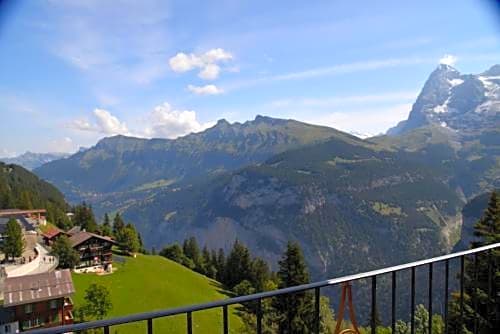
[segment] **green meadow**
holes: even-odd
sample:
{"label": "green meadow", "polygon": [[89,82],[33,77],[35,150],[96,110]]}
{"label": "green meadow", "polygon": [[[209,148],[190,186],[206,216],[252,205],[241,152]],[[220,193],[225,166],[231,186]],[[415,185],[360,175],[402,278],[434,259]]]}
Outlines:
{"label": "green meadow", "polygon": [[[113,306],[108,318],[144,312],[171,308],[213,301],[228,298],[223,294],[219,283],[160,256],[148,256],[138,254],[137,258],[127,257],[118,257],[113,264],[116,270],[113,274],[106,275],[86,274],[72,274],[76,290],[73,300],[76,308],[84,303],[85,290],[93,282],[107,287],[110,292]],[[215,309],[193,313],[193,333],[222,333],[222,309]],[[186,315],[170,317],[153,320],[154,333],[186,333]],[[131,333],[146,333],[146,322],[116,326],[111,328],[110,332],[124,334]],[[241,320],[236,314],[234,309],[230,308],[229,317],[229,325],[232,333],[237,333],[241,325]]]}

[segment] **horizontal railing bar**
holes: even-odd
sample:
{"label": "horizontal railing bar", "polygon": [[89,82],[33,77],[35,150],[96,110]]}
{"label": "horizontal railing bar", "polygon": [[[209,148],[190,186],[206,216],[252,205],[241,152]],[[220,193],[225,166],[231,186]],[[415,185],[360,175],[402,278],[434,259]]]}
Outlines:
{"label": "horizontal railing bar", "polygon": [[83,323],[30,331],[31,334],[58,334],[75,331],[113,326],[156,318],[172,316],[186,313],[199,311],[236,304],[240,304],[260,299],[270,298],[281,295],[301,292],[327,286],[336,285],[342,283],[371,277],[403,270],[460,257],[500,247],[500,243],[493,244],[472,249],[418,261],[371,271],[363,273],[350,275],[332,279],[275,290],[258,293],[250,295],[242,296],[201,304],[185,306],[171,309],[154,311],[95,321]]}

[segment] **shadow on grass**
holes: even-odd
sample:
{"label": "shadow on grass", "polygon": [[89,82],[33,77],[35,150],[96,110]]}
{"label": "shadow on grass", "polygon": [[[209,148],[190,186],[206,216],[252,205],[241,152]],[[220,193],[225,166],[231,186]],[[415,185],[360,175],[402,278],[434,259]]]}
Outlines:
{"label": "shadow on grass", "polygon": [[222,283],[219,282],[213,279],[210,279],[210,285],[214,287],[218,293],[222,294],[230,298],[238,296],[235,293],[225,288]]}
{"label": "shadow on grass", "polygon": [[128,253],[117,249],[113,249],[112,252],[113,253],[112,256],[113,262],[121,264],[125,264],[128,260],[132,258]]}

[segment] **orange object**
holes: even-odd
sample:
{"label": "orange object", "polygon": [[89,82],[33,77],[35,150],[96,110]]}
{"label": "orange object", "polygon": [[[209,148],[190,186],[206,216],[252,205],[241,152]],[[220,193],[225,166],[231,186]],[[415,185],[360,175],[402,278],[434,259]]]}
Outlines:
{"label": "orange object", "polygon": [[[337,323],[336,328],[334,334],[360,334],[357,324],[352,299],[352,290],[350,282],[344,282],[342,286],[341,296],[339,308],[339,314]],[[353,326],[352,330],[351,328],[345,329],[341,331],[340,329],[343,321],[345,306],[346,297],[347,297],[349,310],[349,316]]]}

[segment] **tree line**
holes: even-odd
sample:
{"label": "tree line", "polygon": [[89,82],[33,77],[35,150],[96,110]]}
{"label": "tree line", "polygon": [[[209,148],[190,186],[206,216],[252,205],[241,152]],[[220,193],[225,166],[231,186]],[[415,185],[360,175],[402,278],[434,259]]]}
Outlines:
{"label": "tree line", "polygon": [[[191,237],[185,240],[182,245],[175,243],[163,248],[158,254],[183,265],[197,272],[219,281],[232,295],[245,295],[309,283],[310,276],[299,244],[295,242],[289,242],[280,262],[278,271],[274,272],[270,269],[266,261],[259,257],[252,256],[248,248],[240,240],[235,241],[227,255],[222,248],[216,250],[210,250],[205,246],[201,250],[195,238]],[[265,316],[263,325],[265,333],[308,333],[313,327],[314,318],[312,311],[313,296],[309,291],[288,296],[264,300],[262,306]],[[239,311],[244,323],[244,332],[255,332],[256,306],[249,302]],[[328,306],[329,302],[326,297],[322,297],[322,327],[327,327],[327,319],[332,319],[333,315]],[[289,327],[288,319],[291,319],[291,327],[294,331],[286,331]]]}

